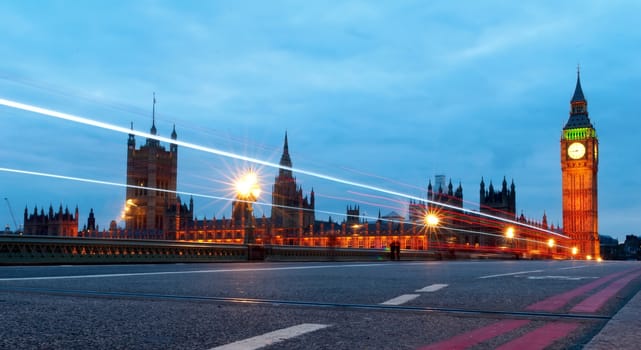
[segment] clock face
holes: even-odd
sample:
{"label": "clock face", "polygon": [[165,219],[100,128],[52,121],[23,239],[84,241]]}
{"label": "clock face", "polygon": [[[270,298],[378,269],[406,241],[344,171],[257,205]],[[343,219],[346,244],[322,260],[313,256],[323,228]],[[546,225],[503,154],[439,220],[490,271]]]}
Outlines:
{"label": "clock face", "polygon": [[574,142],[568,147],[567,152],[570,158],[574,159],[578,159],[582,158],[585,154],[586,148],[585,150],[585,146],[582,143],[578,142]]}

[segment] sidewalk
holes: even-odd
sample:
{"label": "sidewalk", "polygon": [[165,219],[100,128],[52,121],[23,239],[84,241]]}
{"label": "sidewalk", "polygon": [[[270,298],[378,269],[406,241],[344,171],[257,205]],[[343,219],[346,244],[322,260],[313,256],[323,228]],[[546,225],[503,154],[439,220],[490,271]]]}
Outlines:
{"label": "sidewalk", "polygon": [[589,350],[614,349],[639,349],[641,345],[641,292],[638,292],[605,326],[584,348]]}

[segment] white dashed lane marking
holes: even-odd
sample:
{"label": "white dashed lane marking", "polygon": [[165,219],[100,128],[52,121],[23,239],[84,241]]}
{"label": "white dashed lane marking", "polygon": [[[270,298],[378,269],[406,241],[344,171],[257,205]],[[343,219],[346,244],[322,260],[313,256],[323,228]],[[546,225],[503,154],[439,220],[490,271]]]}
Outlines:
{"label": "white dashed lane marking", "polygon": [[533,270],[529,271],[525,271],[509,273],[502,274],[490,275],[479,277],[479,279],[483,279],[499,277],[516,275],[530,273],[536,273],[544,271],[542,270]]}
{"label": "white dashed lane marking", "polygon": [[448,284],[432,284],[434,285],[427,286],[421,289],[416,290],[415,292],[434,292],[439,290],[448,286]]}
{"label": "white dashed lane marking", "polygon": [[400,305],[412,300],[420,296],[419,294],[404,294],[384,302],[380,304],[383,305]]}
{"label": "white dashed lane marking", "polygon": [[264,347],[314,331],[329,327],[329,325],[317,324],[310,324],[306,323],[278,330],[261,335],[220,346],[210,349],[211,350],[249,350],[258,349]]}

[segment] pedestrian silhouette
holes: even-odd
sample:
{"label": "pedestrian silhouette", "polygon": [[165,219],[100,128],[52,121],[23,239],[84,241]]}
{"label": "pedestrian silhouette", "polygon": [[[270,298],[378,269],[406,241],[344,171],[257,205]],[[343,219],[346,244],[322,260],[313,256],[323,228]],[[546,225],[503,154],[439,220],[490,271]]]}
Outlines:
{"label": "pedestrian silhouette", "polygon": [[396,260],[396,241],[392,240],[390,243],[390,260]]}

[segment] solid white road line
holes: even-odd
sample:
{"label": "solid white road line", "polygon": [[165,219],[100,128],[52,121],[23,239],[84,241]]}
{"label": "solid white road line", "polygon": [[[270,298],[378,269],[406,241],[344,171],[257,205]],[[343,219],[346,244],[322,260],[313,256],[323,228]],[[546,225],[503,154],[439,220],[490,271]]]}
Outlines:
{"label": "solid white road line", "polygon": [[574,269],[582,268],[590,266],[588,265],[579,265],[581,266],[576,266],[561,268],[559,268],[559,270]]}
{"label": "solid white road line", "polygon": [[525,271],[509,273],[492,275],[485,276],[479,277],[479,279],[483,279],[490,278],[507,276],[523,274],[530,273],[535,273],[544,271],[542,270],[532,270],[530,271]]}
{"label": "solid white road line", "polygon": [[316,324],[311,324],[302,324],[278,330],[261,335],[210,349],[211,350],[250,350],[262,348],[300,335],[318,330],[328,327],[330,325]]}
{"label": "solid white road line", "polygon": [[403,304],[416,298],[420,296],[419,294],[405,294],[381,303],[381,305],[398,305]]}
{"label": "solid white road line", "polygon": [[448,286],[448,284],[432,284],[434,285],[427,286],[421,289],[416,290],[415,292],[434,292],[439,290]]}
{"label": "solid white road line", "polygon": [[139,273],[128,273],[106,274],[82,275],[50,276],[30,277],[0,278],[0,282],[7,281],[47,280],[72,279],[95,278],[125,277],[140,276],[165,275],[190,274],[209,273],[216,273],[233,272],[231,273],[254,271],[268,271],[289,270],[310,269],[333,268],[356,267],[368,267],[381,266],[381,264],[345,264],[343,265],[327,265],[305,266],[273,267],[275,268],[251,268],[229,269],[198,270],[176,271],[149,272]]}
{"label": "solid white road line", "polygon": [[599,277],[583,276],[527,276],[527,279],[536,280],[548,279],[559,280],[573,280],[592,279],[596,279]]}

